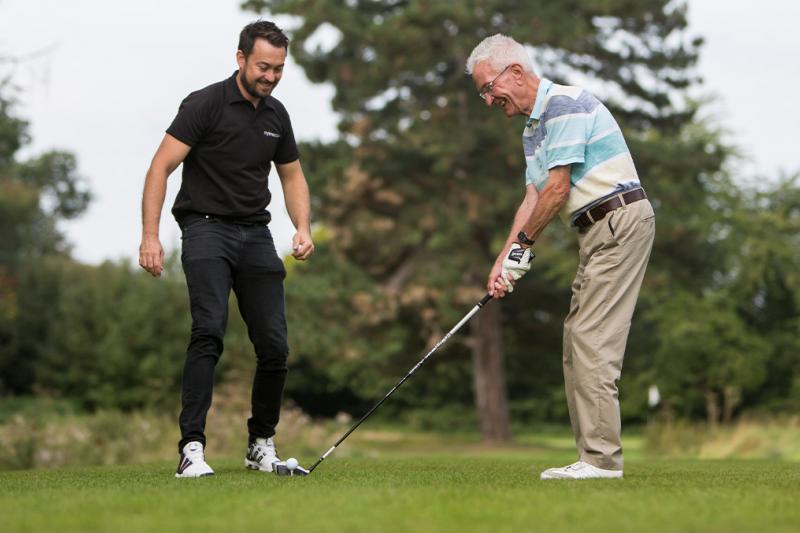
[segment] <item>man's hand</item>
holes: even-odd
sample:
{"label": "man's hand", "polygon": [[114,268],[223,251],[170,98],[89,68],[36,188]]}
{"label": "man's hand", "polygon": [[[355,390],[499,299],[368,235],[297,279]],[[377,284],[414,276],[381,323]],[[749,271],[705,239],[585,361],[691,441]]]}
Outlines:
{"label": "man's hand", "polygon": [[530,270],[530,264],[535,256],[531,248],[524,248],[518,243],[513,243],[508,254],[501,264],[501,273],[499,278],[505,287],[505,290],[510,293],[514,291],[514,282],[519,279]]}
{"label": "man's hand", "polygon": [[498,256],[498,258],[489,274],[487,281],[487,292],[492,295],[495,299],[505,297],[505,286],[500,279],[502,271],[502,258]]}
{"label": "man's hand", "polygon": [[507,255],[503,255],[498,257],[487,279],[487,290],[495,299],[505,297],[506,293],[513,292],[514,282],[527,272],[530,268],[530,263],[535,255],[530,248],[523,248],[517,243],[513,243]]}
{"label": "man's hand", "polygon": [[139,250],[139,265],[155,277],[159,277],[163,269],[164,252],[158,236],[160,217],[166,191],[167,178],[185,158],[192,147],[166,133],[147,171],[142,199],[142,238]]}
{"label": "man's hand", "polygon": [[163,264],[164,252],[158,236],[144,236],[140,245],[139,252],[139,262],[140,266],[149,272],[153,277],[160,277],[163,269]]}
{"label": "man's hand", "polygon": [[292,255],[295,259],[302,260],[308,259],[313,252],[315,248],[309,231],[304,230],[296,232],[292,240]]}

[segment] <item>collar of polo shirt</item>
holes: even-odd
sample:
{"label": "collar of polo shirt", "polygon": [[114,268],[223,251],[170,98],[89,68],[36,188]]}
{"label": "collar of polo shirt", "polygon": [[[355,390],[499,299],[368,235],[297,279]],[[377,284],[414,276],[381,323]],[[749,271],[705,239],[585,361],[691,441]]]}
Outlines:
{"label": "collar of polo shirt", "polygon": [[552,80],[541,78],[532,112],[526,122],[526,128],[529,128],[539,121],[546,96],[553,84]]}

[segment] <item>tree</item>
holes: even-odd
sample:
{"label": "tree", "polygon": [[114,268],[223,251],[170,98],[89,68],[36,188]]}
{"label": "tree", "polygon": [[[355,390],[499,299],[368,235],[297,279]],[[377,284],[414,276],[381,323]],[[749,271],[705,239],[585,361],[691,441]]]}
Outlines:
{"label": "tree", "polygon": [[737,410],[750,407],[763,410],[790,409],[796,406],[797,384],[794,378],[800,368],[800,324],[798,307],[800,284],[796,266],[799,260],[800,206],[796,175],[762,191],[740,184],[738,188],[721,189],[716,199],[719,211],[712,228],[722,262],[717,265],[713,280],[696,293],[683,289],[674,294],[652,313],[661,330],[656,362],[658,380],[669,408],[687,416],[703,413],[711,425],[731,421]]}
{"label": "tree", "polygon": [[10,137],[0,144],[0,226],[0,263],[12,272],[21,260],[39,257],[47,254],[67,251],[66,242],[57,227],[58,222],[75,218],[84,212],[90,201],[91,195],[82,177],[77,174],[77,163],[74,154],[62,151],[51,151],[27,161],[18,162],[13,155],[28,141],[25,132],[25,123],[8,115],[9,103],[0,99],[0,132],[16,131],[17,142],[10,142]]}
{"label": "tree", "polygon": [[764,344],[762,350],[749,350],[747,359],[764,360],[762,386],[757,388],[747,386],[739,380],[731,380],[724,385],[731,391],[723,400],[723,413],[729,413],[738,406],[774,410],[796,410],[800,389],[795,378],[800,370],[800,277],[796,268],[800,260],[800,175],[779,178],[774,184],[763,178],[759,187],[743,187],[742,193],[737,196],[738,203],[724,213],[727,226],[720,239],[727,252],[726,275],[718,277],[717,292],[722,294],[741,322],[740,334],[750,338],[749,342]]}
{"label": "tree", "polygon": [[[668,162],[647,150],[665,146],[663,140],[681,133],[696,111],[673,97],[696,80],[689,70],[697,58],[698,40],[686,42],[686,5],[662,0],[604,2],[490,1],[445,2],[388,0],[335,3],[312,0],[244,1],[245,9],[297,16],[302,19],[293,34],[292,54],[312,81],[334,84],[333,108],[340,114],[341,139],[325,146],[314,145],[304,150],[318,215],[329,234],[335,265],[357,270],[372,286],[350,298],[357,312],[343,318],[351,339],[368,339],[368,345],[382,348],[369,361],[386,370],[410,359],[403,354],[423,351],[480,296],[486,275],[522,195],[523,160],[519,146],[520,129],[484,109],[463,69],[469,52],[483,37],[501,31],[531,46],[546,77],[569,83],[578,74],[603,81],[610,105],[622,123],[634,149],[644,154],[644,169],[667,171]],[[473,319],[470,338],[455,340],[449,353],[471,351],[476,405],[484,438],[492,442],[510,439],[504,368],[504,339],[515,338],[504,325],[514,321],[516,309],[536,303],[550,325],[557,314],[551,302],[540,303],[539,294],[551,293],[553,279],[563,281],[571,259],[571,238],[562,228],[541,248],[540,272],[507,304],[492,303]],[[465,376],[452,368],[463,357],[450,355],[450,390],[460,389],[452,380]],[[672,155],[691,153],[697,147],[678,141]],[[525,349],[530,343],[521,333],[513,351]],[[429,381],[442,377],[443,369],[434,363]],[[678,187],[655,188],[655,192],[667,194]],[[566,298],[568,289],[562,284],[559,295]],[[681,179],[695,179],[697,171]],[[537,328],[527,323],[523,331]]]}
{"label": "tree", "polygon": [[19,293],[21,297],[18,324],[21,340],[17,347],[20,356],[30,363],[36,393],[68,398],[86,409],[105,408],[128,409],[155,406],[173,406],[176,402],[190,322],[187,310],[186,290],[175,255],[168,258],[166,278],[155,284],[149,275],[124,263],[107,263],[97,266],[79,264],[63,256],[51,255],[32,265],[20,277]]}
{"label": "tree", "polygon": [[13,99],[6,95],[7,84],[0,82],[0,377],[0,393],[7,389],[13,392],[25,390],[32,384],[31,361],[21,356],[19,348],[21,340],[17,321],[21,302],[18,292],[19,276],[47,255],[68,253],[68,248],[63,236],[57,227],[59,221],[73,218],[81,214],[87,207],[91,197],[85,182],[77,173],[77,164],[74,155],[61,151],[51,151],[26,161],[18,161],[16,154],[30,140],[27,134],[27,123],[13,114]]}

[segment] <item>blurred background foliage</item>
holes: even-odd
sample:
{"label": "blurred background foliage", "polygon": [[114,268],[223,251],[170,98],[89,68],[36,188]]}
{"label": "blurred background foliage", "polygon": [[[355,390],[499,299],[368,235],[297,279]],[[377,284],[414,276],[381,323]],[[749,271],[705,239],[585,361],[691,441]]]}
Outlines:
{"label": "blurred background foliage", "polygon": [[[703,103],[688,98],[689,89],[703,86],[694,68],[703,41],[687,33],[685,3],[664,0],[478,1],[386,1],[250,0],[242,8],[263,16],[292,15],[290,53],[312,81],[332,83],[340,134],[337,141],[302,145],[302,161],[312,189],[318,251],[308,264],[288,262],[287,301],[292,353],[286,397],[315,418],[360,413],[397,381],[482,296],[484,280],[523,194],[522,125],[484,107],[464,69],[465,58],[482,37],[502,31],[529,46],[539,74],[557,82],[584,85],[606,102],[621,124],[657,216],[657,238],[629,340],[621,389],[624,422],[643,423],[653,415],[646,393],[653,384],[661,390],[660,417],[727,423],[747,413],[792,413],[800,409],[800,193],[797,176],[744,176],[737,174],[736,147],[726,145],[714,123],[700,118]],[[0,84],[0,403],[10,407],[32,397],[65,402],[77,411],[176,409],[189,321],[186,290],[177,255],[168,257],[166,275],[158,281],[124,261],[87,266],[73,261],[58,222],[81,215],[92,199],[72,153],[50,152],[20,161],[19,152],[29,141],[26,122],[15,113],[12,89]],[[535,268],[509,299],[491,303],[380,411],[378,416],[423,428],[482,430],[485,440],[507,440],[511,433],[485,423],[504,408],[516,427],[567,420],[561,372],[561,322],[566,312],[577,252],[573,233],[557,221],[537,244]],[[249,387],[254,355],[234,304],[217,382]],[[485,368],[488,379],[475,379]]]}

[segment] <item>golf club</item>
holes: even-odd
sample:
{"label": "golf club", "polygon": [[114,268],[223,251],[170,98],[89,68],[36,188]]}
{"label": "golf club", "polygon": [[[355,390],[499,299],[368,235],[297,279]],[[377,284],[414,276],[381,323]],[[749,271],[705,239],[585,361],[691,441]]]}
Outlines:
{"label": "golf club", "polygon": [[[326,452],[307,470],[298,467],[293,474],[303,476],[308,475],[324,460],[387,399],[441,346],[479,311],[493,296],[487,293],[440,341],[401,379],[398,382],[391,390],[364,415]],[[288,468],[287,471],[284,475],[288,475]]]}

